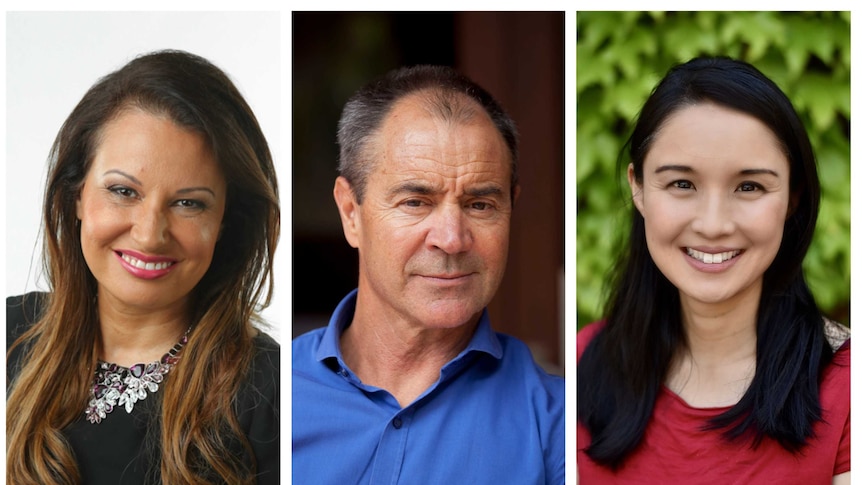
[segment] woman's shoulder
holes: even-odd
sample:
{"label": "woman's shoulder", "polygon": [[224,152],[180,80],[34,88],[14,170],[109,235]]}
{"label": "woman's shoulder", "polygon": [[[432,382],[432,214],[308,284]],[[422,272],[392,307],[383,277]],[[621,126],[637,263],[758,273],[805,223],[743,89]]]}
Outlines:
{"label": "woman's shoulder", "polygon": [[255,349],[259,352],[280,354],[280,345],[273,337],[261,330],[258,330],[254,338]]}
{"label": "woman's shoulder", "polygon": [[278,342],[266,333],[259,331],[254,340],[255,353],[249,375],[241,389],[238,403],[237,418],[251,445],[258,463],[258,468],[272,469],[278,458],[278,447],[280,404],[279,397],[279,370],[280,346]]}
{"label": "woman's shoulder", "polygon": [[48,300],[49,293],[41,292],[30,292],[25,294],[6,297],[6,308],[7,348],[21,335],[25,332],[39,319]]}
{"label": "woman's shoulder", "polygon": [[39,319],[48,300],[49,294],[40,292],[31,292],[26,294],[7,297],[6,330],[7,366],[7,382],[10,382],[16,378],[21,368],[23,357],[27,351],[27,344],[18,345],[9,353],[10,349],[22,335],[32,327]]}
{"label": "woman's shoulder", "polygon": [[586,348],[596,335],[603,329],[606,322],[602,320],[587,325],[578,331],[576,339],[577,341],[577,359],[579,360]]}
{"label": "woman's shoulder", "polygon": [[849,341],[851,333],[849,328],[840,323],[824,317],[823,319],[824,327],[824,332],[827,340],[834,351],[837,352],[846,345],[849,346]]}
{"label": "woman's shoulder", "polygon": [[822,377],[821,392],[828,392],[827,389],[836,388],[841,395],[846,393],[849,400],[850,362],[850,329],[840,323],[824,318],[824,330],[827,340],[835,353],[834,354],[830,363],[826,368]]}
{"label": "woman's shoulder", "polygon": [[280,358],[280,344],[272,337],[266,333],[259,330],[253,340],[254,346],[254,356],[252,366],[252,380],[256,387],[260,387],[259,384],[264,384],[264,387],[269,387],[277,384],[279,374]]}
{"label": "woman's shoulder", "polygon": [[34,291],[19,295],[8,296],[6,300],[7,314],[7,324],[11,321],[27,321],[31,322],[37,320],[41,314],[44,307],[48,300],[50,294],[45,292]]}

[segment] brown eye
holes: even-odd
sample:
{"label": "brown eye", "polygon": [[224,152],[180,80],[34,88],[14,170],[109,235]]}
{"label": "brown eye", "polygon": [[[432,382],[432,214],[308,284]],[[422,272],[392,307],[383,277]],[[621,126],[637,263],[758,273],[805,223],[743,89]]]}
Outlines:
{"label": "brown eye", "polygon": [[128,187],[120,185],[108,186],[108,190],[112,193],[123,198],[131,198],[136,196],[138,194],[134,190]]}
{"label": "brown eye", "polygon": [[739,185],[738,190],[742,192],[754,192],[752,191],[762,190],[763,187],[759,184],[752,182],[745,182]]}
{"label": "brown eye", "polygon": [[176,205],[182,208],[191,209],[202,209],[206,208],[206,204],[201,201],[192,199],[183,199],[176,201],[175,205]]}

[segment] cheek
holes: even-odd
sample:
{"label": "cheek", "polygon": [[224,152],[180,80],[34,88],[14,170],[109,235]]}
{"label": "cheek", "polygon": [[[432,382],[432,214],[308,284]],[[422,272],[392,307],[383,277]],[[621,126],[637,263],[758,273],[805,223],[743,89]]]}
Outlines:
{"label": "cheek", "polygon": [[677,201],[673,201],[660,197],[652,197],[645,200],[642,213],[644,220],[645,230],[648,240],[671,238],[675,237],[680,234],[691,221],[695,214],[693,210],[685,204],[681,204]]}
{"label": "cheek", "polygon": [[79,200],[78,216],[80,220],[82,244],[86,245],[89,242],[97,242],[101,240],[109,239],[123,230],[123,223],[121,215],[115,211],[107,210],[105,205],[96,200],[90,199]]}
{"label": "cheek", "polygon": [[198,242],[198,246],[207,251],[210,257],[214,254],[215,247],[222,235],[222,231],[224,219],[224,207],[220,206],[214,213],[209,214],[209,217],[197,221],[191,225],[190,233],[194,235]]}
{"label": "cheek", "polygon": [[365,242],[369,242],[374,246],[374,250],[389,255],[387,259],[396,260],[403,257],[405,252],[413,252],[424,243],[426,231],[421,220],[415,217],[410,217],[394,214],[390,213],[376,214],[362,219],[361,232],[361,237]]}
{"label": "cheek", "polygon": [[754,241],[769,245],[777,251],[782,239],[787,215],[786,205],[777,203],[755,208],[749,212],[743,223],[750,238]]}
{"label": "cheek", "polygon": [[215,243],[218,238],[218,227],[214,227],[209,225],[202,228],[199,232],[199,238],[200,244],[206,246],[210,247],[214,247]]}
{"label": "cheek", "polygon": [[182,230],[184,240],[188,243],[208,259],[211,259],[219,236],[220,224],[212,223],[204,224],[190,224]]}
{"label": "cheek", "polygon": [[478,225],[473,228],[473,243],[472,252],[478,255],[490,269],[502,272],[505,266],[507,259],[509,243],[509,225],[508,220],[490,225],[484,226]]}
{"label": "cheek", "polygon": [[400,274],[413,268],[421,263],[424,259],[424,238],[419,231],[401,230],[395,230],[385,234],[381,233],[376,239],[374,247],[375,254],[374,258],[380,266],[388,268],[391,272]]}

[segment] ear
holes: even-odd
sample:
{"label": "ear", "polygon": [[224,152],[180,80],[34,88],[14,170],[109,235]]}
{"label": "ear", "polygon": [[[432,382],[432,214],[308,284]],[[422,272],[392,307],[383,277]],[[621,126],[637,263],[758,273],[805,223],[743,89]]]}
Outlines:
{"label": "ear", "polygon": [[636,181],[633,164],[629,163],[627,170],[627,176],[631,191],[633,203],[643,217],[643,193],[642,186]]}
{"label": "ear", "polygon": [[515,185],[515,187],[511,190],[513,190],[512,199],[512,206],[513,208],[518,199],[521,192],[521,186],[519,185]]}
{"label": "ear", "polygon": [[339,176],[336,180],[334,185],[333,194],[340,216],[345,237],[348,243],[355,248],[359,248],[359,238],[358,236],[361,223],[359,215],[359,205],[356,200],[353,190],[349,182],[343,176]]}

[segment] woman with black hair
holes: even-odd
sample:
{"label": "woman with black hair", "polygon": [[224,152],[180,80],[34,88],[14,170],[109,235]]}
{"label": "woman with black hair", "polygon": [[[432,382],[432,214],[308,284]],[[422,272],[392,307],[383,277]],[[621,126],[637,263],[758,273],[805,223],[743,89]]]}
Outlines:
{"label": "woman with black hair", "polygon": [[849,483],[849,329],[823,317],[804,279],[801,264],[811,241],[819,206],[820,188],[813,154],[807,134],[790,101],[774,83],[749,64],[725,58],[699,58],[672,68],[646,101],[627,145],[629,160],[627,171],[634,206],[628,246],[618,261],[604,321],[588,326],[578,334],[578,475],[582,483],[743,483]]}

